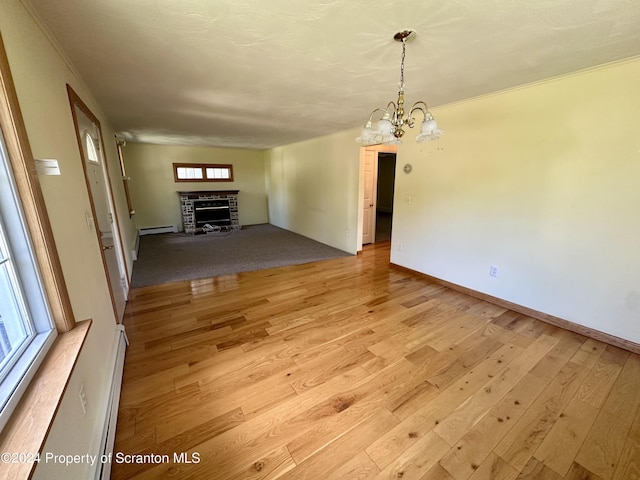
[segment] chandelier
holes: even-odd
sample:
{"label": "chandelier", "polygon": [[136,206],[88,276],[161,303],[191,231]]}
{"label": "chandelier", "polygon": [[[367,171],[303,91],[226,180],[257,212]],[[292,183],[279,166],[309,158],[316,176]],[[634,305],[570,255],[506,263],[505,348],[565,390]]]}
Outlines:
{"label": "chandelier", "polygon": [[[420,134],[416,138],[416,142],[424,142],[438,139],[443,132],[438,126],[426,103],[422,101],[415,102],[409,111],[408,115],[405,115],[404,104],[404,67],[406,42],[415,36],[415,30],[405,30],[394,34],[394,40],[402,43],[402,51],[398,97],[395,103],[392,101],[387,104],[386,108],[377,108],[371,112],[369,119],[362,129],[361,136],[356,139],[357,142],[365,145],[382,144],[398,144],[405,133],[404,129],[405,125],[413,129],[415,122],[414,113],[421,112],[423,116]],[[372,119],[377,112],[383,113],[381,117],[377,122],[374,130]]]}

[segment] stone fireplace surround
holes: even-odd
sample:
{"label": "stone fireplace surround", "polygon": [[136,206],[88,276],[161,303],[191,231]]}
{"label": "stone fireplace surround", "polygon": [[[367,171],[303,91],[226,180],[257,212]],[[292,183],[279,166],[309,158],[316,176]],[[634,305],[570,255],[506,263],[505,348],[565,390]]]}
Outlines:
{"label": "stone fireplace surround", "polygon": [[239,190],[226,190],[222,191],[177,191],[180,198],[183,223],[185,233],[191,235],[202,233],[202,230],[196,228],[194,211],[194,201],[203,200],[207,200],[228,199],[229,203],[231,222],[231,226],[222,226],[221,229],[225,231],[238,231],[242,228],[239,223],[238,206],[238,196]]}

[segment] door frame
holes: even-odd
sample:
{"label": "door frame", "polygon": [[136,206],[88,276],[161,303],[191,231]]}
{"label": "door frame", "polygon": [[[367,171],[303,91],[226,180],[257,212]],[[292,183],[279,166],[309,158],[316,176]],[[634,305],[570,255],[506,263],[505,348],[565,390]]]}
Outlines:
{"label": "door frame", "polygon": [[119,218],[115,206],[112,186],[108,168],[104,138],[100,122],[69,84],[66,84],[67,89],[82,166],[92,217],[94,221],[94,230],[98,243],[104,271],[109,291],[115,322],[120,324],[122,319],[119,317],[113,289],[117,286],[112,285],[99,228],[97,224],[97,216],[87,168],[87,160],[84,149],[84,141],[80,128],[75,108],[81,110],[97,127],[100,137],[100,147],[102,151],[102,163],[101,168],[104,176],[107,201],[110,211],[113,216],[113,223],[116,231],[113,239],[118,263],[124,274],[125,285],[121,285],[126,300],[129,284],[129,274],[125,258]]}
{"label": "door frame", "polygon": [[[364,184],[364,171],[366,151],[373,151],[375,154],[376,169],[377,168],[378,158],[378,153],[382,152],[387,153],[395,153],[397,158],[398,153],[397,145],[387,145],[380,144],[376,145],[364,146],[360,147],[359,160],[359,185],[358,190],[359,192],[358,199],[357,252],[361,252],[363,248],[364,216],[364,197],[365,193]],[[374,190],[373,194],[377,196],[377,177],[374,183]]]}

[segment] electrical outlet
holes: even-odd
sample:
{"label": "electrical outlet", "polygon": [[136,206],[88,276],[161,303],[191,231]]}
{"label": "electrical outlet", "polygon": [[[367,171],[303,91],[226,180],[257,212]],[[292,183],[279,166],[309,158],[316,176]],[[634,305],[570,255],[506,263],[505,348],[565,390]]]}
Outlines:
{"label": "electrical outlet", "polygon": [[402,252],[404,251],[404,247],[403,243],[399,243],[398,245],[398,249],[401,253]]}
{"label": "electrical outlet", "polygon": [[82,384],[80,389],[79,396],[83,413],[84,414],[86,414],[87,406],[88,403],[86,394],[84,384]]}
{"label": "electrical outlet", "polygon": [[498,277],[499,273],[499,267],[494,265],[492,265],[490,266],[489,275],[493,277]]}

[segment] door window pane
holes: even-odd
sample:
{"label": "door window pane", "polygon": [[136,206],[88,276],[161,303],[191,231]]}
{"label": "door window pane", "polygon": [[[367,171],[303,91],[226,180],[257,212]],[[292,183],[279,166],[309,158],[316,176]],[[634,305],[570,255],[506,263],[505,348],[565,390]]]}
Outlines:
{"label": "door window pane", "polygon": [[99,163],[99,159],[96,147],[95,141],[92,136],[88,133],[85,134],[85,139],[87,154],[87,160],[94,163]]}

